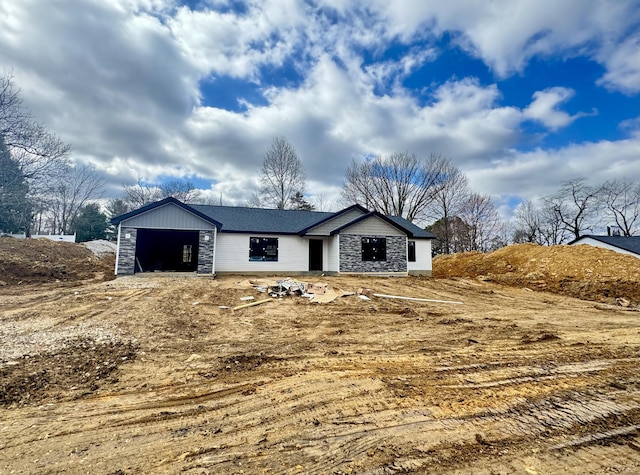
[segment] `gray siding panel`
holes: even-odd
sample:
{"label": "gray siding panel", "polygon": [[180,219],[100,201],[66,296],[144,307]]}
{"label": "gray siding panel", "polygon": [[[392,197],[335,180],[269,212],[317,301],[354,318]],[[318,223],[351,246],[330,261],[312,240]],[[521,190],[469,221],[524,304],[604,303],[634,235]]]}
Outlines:
{"label": "gray siding panel", "polygon": [[405,233],[394,226],[375,216],[372,216],[342,230],[341,233],[356,234],[354,235],[373,236],[378,235],[387,236],[405,236]]}
{"label": "gray siding panel", "polygon": [[330,233],[332,231],[355,219],[364,214],[360,209],[354,209],[346,213],[328,221],[317,226],[318,227],[313,228],[306,233],[309,235],[319,235],[328,236]]}
{"label": "gray siding panel", "polygon": [[126,220],[122,221],[122,225],[131,228],[163,229],[180,230],[213,230],[215,226],[196,215],[186,211],[172,203],[169,203],[165,205],[154,209]]}

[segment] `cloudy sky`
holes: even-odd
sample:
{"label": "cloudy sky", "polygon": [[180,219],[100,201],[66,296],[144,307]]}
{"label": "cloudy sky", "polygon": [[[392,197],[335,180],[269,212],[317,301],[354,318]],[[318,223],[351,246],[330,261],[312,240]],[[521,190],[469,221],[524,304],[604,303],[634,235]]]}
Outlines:
{"label": "cloudy sky", "polygon": [[406,150],[424,156],[434,152],[447,156],[466,173],[475,192],[490,194],[505,211],[516,203],[555,191],[563,180],[585,176],[595,182],[624,177],[640,178],[640,0],[497,0],[493,1],[339,0],[1,0],[0,5],[0,68],[10,73],[35,116],[72,147],[75,162],[95,165],[107,178],[109,196],[117,196],[123,184],[187,178],[225,204],[243,204],[256,189],[260,162],[275,136],[285,136],[299,153],[308,176],[308,198],[323,196],[325,204],[338,197],[346,167],[353,158]]}

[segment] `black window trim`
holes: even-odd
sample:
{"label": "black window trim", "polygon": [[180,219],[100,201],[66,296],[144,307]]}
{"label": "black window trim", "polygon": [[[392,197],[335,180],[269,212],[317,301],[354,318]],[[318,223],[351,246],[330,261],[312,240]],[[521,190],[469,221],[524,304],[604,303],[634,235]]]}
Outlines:
{"label": "black window trim", "polygon": [[363,236],[361,239],[361,255],[362,261],[371,262],[383,262],[387,261],[387,241],[386,237]]}
{"label": "black window trim", "polygon": [[412,240],[408,240],[407,254],[407,258],[408,262],[416,262],[416,241]]}
{"label": "black window trim", "polygon": [[249,240],[249,262],[278,262],[279,238],[275,237],[271,237],[251,236]]}

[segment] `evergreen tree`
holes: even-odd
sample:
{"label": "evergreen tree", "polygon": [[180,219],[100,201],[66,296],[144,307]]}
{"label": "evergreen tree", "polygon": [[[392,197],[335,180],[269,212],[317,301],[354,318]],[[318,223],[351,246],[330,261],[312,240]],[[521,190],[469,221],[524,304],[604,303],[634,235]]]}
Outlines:
{"label": "evergreen tree", "polygon": [[12,158],[4,141],[4,137],[0,134],[0,231],[7,233],[17,233],[23,231],[27,231],[31,215],[31,204],[28,197],[28,186],[18,163]]}
{"label": "evergreen tree", "polygon": [[94,203],[89,203],[80,210],[75,222],[76,240],[78,242],[83,242],[101,239],[105,239],[109,225],[106,215],[100,211],[100,209],[98,205]]}
{"label": "evergreen tree", "polygon": [[305,199],[303,194],[297,190],[293,196],[292,195],[290,209],[297,210],[311,211],[315,210],[315,207]]}

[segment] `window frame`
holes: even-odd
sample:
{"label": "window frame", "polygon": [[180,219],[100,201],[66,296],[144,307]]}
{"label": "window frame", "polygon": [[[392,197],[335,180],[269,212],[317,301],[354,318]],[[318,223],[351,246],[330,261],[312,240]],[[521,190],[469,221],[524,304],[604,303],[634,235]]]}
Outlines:
{"label": "window frame", "polygon": [[188,264],[192,263],[193,259],[193,245],[189,244],[185,244],[183,245],[182,258],[182,264]]}
{"label": "window frame", "polygon": [[278,262],[279,252],[279,238],[275,237],[267,237],[251,236],[249,240],[249,262]]}
{"label": "window frame", "polygon": [[363,236],[361,239],[361,258],[363,262],[387,262],[387,241],[386,237],[379,237]]}
{"label": "window frame", "polygon": [[410,262],[416,262],[416,241],[414,240],[408,240],[407,249],[407,261]]}

